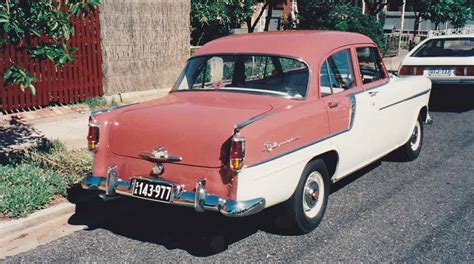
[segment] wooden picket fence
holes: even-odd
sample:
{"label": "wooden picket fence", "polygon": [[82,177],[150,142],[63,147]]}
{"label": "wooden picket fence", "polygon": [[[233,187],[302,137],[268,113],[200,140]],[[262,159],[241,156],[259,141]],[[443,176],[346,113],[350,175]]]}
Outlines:
{"label": "wooden picket fence", "polygon": [[[0,112],[9,113],[21,110],[32,110],[42,107],[54,104],[65,104],[79,102],[94,97],[103,95],[101,44],[100,39],[100,32],[99,9],[95,13],[91,13],[84,17],[73,18],[72,22],[76,33],[71,38],[69,42],[70,46],[78,49],[74,55],[75,61],[67,64],[63,67],[56,67],[48,59],[40,62],[34,61],[30,61],[27,55],[27,51],[23,49],[17,49],[13,46],[7,46],[0,56]],[[36,76],[38,82],[34,83],[37,92],[34,97],[27,88],[23,93],[17,85],[13,85],[5,87],[3,75],[6,70],[10,65],[12,60],[18,65],[27,69]]]}

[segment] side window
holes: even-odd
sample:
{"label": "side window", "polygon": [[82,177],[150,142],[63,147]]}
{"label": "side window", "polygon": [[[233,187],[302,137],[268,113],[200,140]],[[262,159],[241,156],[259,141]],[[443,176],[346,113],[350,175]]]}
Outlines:
{"label": "side window", "polygon": [[354,87],[355,85],[354,71],[353,70],[350,50],[346,49],[338,52],[332,55],[322,64],[320,74],[320,81],[321,95],[326,96],[337,93],[341,92]]}
{"label": "side window", "polygon": [[361,48],[357,48],[357,54],[361,73],[361,77],[363,84],[367,84],[373,82],[386,78],[384,70],[382,66],[382,61],[376,48],[370,47],[365,47]]}

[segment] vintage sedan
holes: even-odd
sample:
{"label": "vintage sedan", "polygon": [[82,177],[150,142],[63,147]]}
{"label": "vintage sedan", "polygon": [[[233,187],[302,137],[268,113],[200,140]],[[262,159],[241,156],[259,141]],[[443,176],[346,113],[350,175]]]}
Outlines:
{"label": "vintage sedan", "polygon": [[464,86],[474,86],[474,34],[467,34],[463,35],[459,35],[437,36],[427,39],[422,42],[406,55],[401,64],[399,71],[399,76],[406,76],[421,75],[430,78],[434,84]]}
{"label": "vintage sedan", "polygon": [[121,108],[93,113],[90,118],[88,141],[89,149],[95,153],[93,175],[84,178],[83,188],[103,190],[103,199],[126,196],[183,206],[193,207],[197,212],[217,211],[226,216],[246,216],[281,203],[293,233],[308,233],[319,224],[325,211],[331,184],[395,150],[408,160],[414,160],[419,155],[423,140],[423,123],[427,118],[429,97],[431,88],[430,80],[424,77],[400,78],[389,76],[376,46],[370,38],[356,33],[320,31],[295,31],[291,32],[262,33],[225,37],[206,44],[189,60],[181,75],[169,94],[163,98]]}

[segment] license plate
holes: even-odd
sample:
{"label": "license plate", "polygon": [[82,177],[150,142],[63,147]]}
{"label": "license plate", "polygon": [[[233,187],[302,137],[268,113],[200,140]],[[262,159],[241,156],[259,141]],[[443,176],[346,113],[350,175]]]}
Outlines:
{"label": "license plate", "polygon": [[430,68],[432,69],[428,69],[428,76],[437,77],[445,77],[452,76],[454,72],[454,69],[452,68]]}
{"label": "license plate", "polygon": [[171,184],[160,182],[156,182],[148,180],[135,178],[132,182],[132,195],[135,197],[166,203],[170,203],[173,197],[173,187]]}

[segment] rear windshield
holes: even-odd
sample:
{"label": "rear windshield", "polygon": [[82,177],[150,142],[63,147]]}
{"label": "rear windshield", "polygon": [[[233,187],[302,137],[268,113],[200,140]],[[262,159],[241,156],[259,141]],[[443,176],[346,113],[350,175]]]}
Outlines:
{"label": "rear windshield", "polygon": [[474,56],[474,38],[450,38],[448,39],[433,39],[428,41],[421,47],[411,56],[415,57],[463,57]]}
{"label": "rear windshield", "polygon": [[202,91],[222,91],[248,93],[273,95],[295,99],[300,99],[306,97],[309,75],[309,71],[305,63],[295,59],[284,57],[264,55],[246,55],[221,55],[203,56],[190,59],[187,65],[173,89],[173,91],[187,91],[191,90]]}

